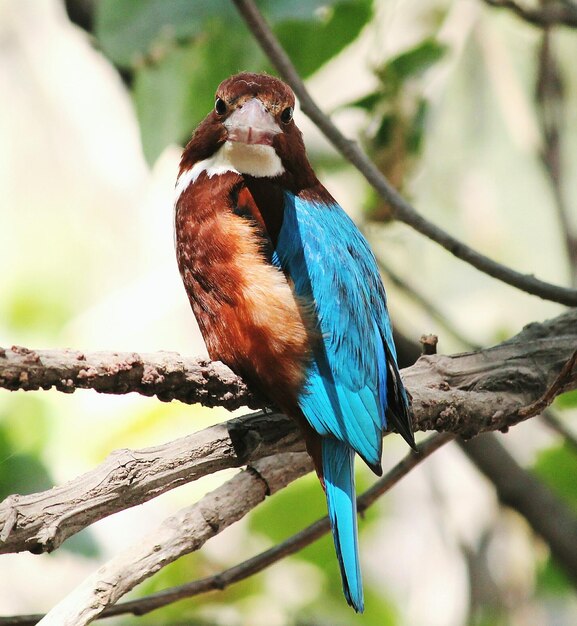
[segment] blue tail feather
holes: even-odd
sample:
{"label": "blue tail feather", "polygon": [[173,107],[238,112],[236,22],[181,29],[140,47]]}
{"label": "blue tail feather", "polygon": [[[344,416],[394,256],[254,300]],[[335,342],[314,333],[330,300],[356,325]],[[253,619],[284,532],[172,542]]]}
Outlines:
{"label": "blue tail feather", "polygon": [[322,442],[322,458],[324,479],[328,509],[335,547],[340,567],[344,594],[349,605],[353,607],[357,612],[364,612],[364,602],[358,550],[357,525],[357,517],[354,470],[354,450],[348,445],[335,439],[326,437]]}

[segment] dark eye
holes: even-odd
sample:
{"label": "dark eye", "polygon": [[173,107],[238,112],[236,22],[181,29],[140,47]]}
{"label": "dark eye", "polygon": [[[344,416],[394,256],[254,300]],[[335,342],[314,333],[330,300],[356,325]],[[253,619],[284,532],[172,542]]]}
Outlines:
{"label": "dark eye", "polygon": [[282,123],[287,124],[292,120],[293,116],[293,108],[291,107],[286,107],[282,112],[280,118]]}
{"label": "dark eye", "polygon": [[215,112],[219,115],[223,115],[225,114],[227,110],[227,106],[224,100],[218,97],[217,96],[215,103]]}

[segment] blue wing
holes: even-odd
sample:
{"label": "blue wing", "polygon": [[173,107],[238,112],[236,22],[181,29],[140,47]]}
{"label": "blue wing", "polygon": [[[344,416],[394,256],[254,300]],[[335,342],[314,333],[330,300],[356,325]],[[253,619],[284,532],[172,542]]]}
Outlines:
{"label": "blue wing", "polygon": [[322,437],[322,472],[333,536],[347,602],[359,612],[363,611],[363,594],[358,551],[354,470],[354,450],[377,472],[381,472],[382,433],[386,425],[387,408],[401,434],[413,445],[407,399],[399,374],[384,290],[373,254],[363,236],[337,203],[317,201],[286,193],[283,220],[273,259],[294,284],[295,292],[306,302],[311,302],[318,337],[298,403],[307,421]]}
{"label": "blue wing", "polygon": [[386,426],[387,392],[393,382],[406,411],[406,399],[396,366],[396,355],[386,303],[386,297],[374,256],[363,236],[338,204],[305,199],[287,192],[285,196],[284,218],[273,259],[293,281],[296,294],[314,303],[314,312],[321,339],[316,346],[299,403],[302,411],[313,428],[321,435],[331,435],[350,446],[375,470],[379,472],[383,430]]}

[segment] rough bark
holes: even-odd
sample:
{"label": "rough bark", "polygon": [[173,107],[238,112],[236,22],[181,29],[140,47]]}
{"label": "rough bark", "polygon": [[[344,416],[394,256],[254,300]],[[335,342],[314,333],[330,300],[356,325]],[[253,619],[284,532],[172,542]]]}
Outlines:
{"label": "rough bark", "polygon": [[83,528],[102,518],[147,501],[171,489],[226,468],[237,467],[280,452],[304,450],[304,445],[292,421],[280,414],[265,414],[261,412],[216,425],[172,442],[140,450],[119,450],[112,452],[100,466],[64,484],[44,492],[28,495],[11,495],[0,504],[0,553],[27,551],[38,553],[53,551],[66,539]]}
{"label": "rough bark", "polygon": [[[518,410],[534,402],[545,393],[577,348],[577,308],[544,323],[532,323],[511,339],[491,348],[461,354],[422,356],[414,366],[403,370],[403,377],[414,401],[416,430],[447,430],[468,438],[486,430],[505,429],[521,419]],[[176,399],[186,403],[200,403],[210,407],[218,405],[232,410],[243,406],[262,408],[272,403],[250,392],[245,383],[221,363],[185,357],[169,352],[147,354],[108,352],[82,353],[69,350],[30,350],[19,346],[8,349],[0,348],[0,388],[31,390],[55,388],[68,394],[79,388],[90,388],[103,393],[122,394],[134,392],[168,401]],[[575,375],[569,375],[558,392],[574,387]]]}
{"label": "rough bark", "polygon": [[[53,550],[67,537],[100,518],[147,500],[169,489],[222,468],[242,465],[284,450],[302,450],[302,445],[294,424],[282,415],[260,413],[232,420],[170,443],[144,450],[115,452],[99,467],[64,485],[42,493],[23,496],[13,495],[0,504],[0,552],[28,551],[41,552]],[[490,349],[450,356],[439,355],[422,357],[414,366],[403,370],[404,379],[413,398],[415,428],[421,430],[434,429],[470,437],[481,432],[506,428],[531,415],[524,410],[553,390],[548,401],[563,390],[577,387],[577,372],[569,371],[559,380],[559,374],[571,358],[577,345],[577,309],[542,324],[531,324],[514,338]],[[233,389],[234,403],[242,403],[244,398],[254,400],[239,379],[219,363],[213,371],[223,372],[223,376],[197,377],[199,361],[164,355],[162,369],[159,360],[130,356],[140,364],[129,371],[115,365],[126,357],[117,354],[114,367],[105,366],[101,354],[84,356],[84,368],[100,363],[99,375],[90,378],[96,388],[117,393],[145,390],[147,396],[151,391],[146,373],[148,363],[154,363],[158,376],[162,379],[165,370],[174,371],[173,359],[179,364],[178,385],[171,383],[170,392],[190,401],[213,402],[216,388],[220,397],[225,397],[228,383]],[[24,352],[20,349],[7,351],[0,359],[0,377],[10,389],[19,380],[26,388],[44,386],[63,373],[55,364],[64,362],[61,352]],[[48,379],[43,376],[45,362],[53,363]],[[70,373],[69,352],[65,370]],[[192,378],[190,391],[185,381]],[[73,381],[66,390],[75,389]]]}
{"label": "rough bark", "polygon": [[263,401],[252,394],[242,380],[221,363],[202,358],[188,358],[173,352],[161,352],[146,354],[127,352],[96,352],[88,353],[72,350],[33,350],[19,346],[0,348],[0,386],[10,390],[21,389],[27,391],[55,388],[64,393],[72,393],[77,389],[92,389],[100,393],[123,394],[134,392],[147,396],[154,396],[163,401],[179,400],[190,404],[200,402],[207,407],[222,406],[230,410],[245,406],[255,408],[265,405]]}
{"label": "rough bark", "polygon": [[185,508],[168,518],[158,527],[118,554],[86,579],[47,614],[39,623],[43,626],[84,626],[99,616],[106,607],[112,605],[125,594],[143,580],[183,555],[199,549],[205,542],[245,515],[268,496],[274,493],[310,469],[310,461],[306,453],[287,453],[259,461],[206,496],[200,502]]}

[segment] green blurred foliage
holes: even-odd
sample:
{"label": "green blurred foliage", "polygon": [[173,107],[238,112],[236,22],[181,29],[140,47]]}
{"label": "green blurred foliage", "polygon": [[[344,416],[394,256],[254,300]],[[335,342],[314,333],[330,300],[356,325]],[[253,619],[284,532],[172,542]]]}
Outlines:
{"label": "green blurred foliage", "polygon": [[[51,424],[55,418],[51,411],[50,405],[42,397],[28,393],[16,393],[0,405],[0,502],[12,494],[29,494],[49,490],[55,483],[43,458]],[[90,530],[86,529],[65,541],[62,545],[63,549],[88,557],[98,556],[98,549]]]}
{"label": "green blurred foliage", "polygon": [[537,572],[537,588],[538,592],[554,595],[565,595],[573,592],[573,586],[567,576],[551,558],[547,558]]}
{"label": "green blurred foliage", "polygon": [[[373,91],[351,102],[346,106],[363,110],[368,115],[363,138],[364,145],[375,163],[396,189],[402,190],[417,161],[424,140],[428,110],[428,101],[422,94],[422,78],[425,73],[444,59],[447,52],[446,46],[428,36],[410,48],[388,59],[374,69],[374,74],[378,81],[378,87]],[[389,220],[391,216],[390,207],[370,188],[367,193],[366,208],[370,217],[376,220]]]}
{"label": "green blurred foliage", "polygon": [[48,470],[39,457],[38,451],[34,449],[34,444],[27,449],[15,442],[20,440],[18,430],[10,420],[6,419],[6,415],[14,416],[18,415],[23,423],[34,421],[24,407],[16,407],[12,405],[7,412],[0,414],[0,501],[13,493],[23,494],[46,490],[52,487],[53,483]]}
{"label": "green blurred foliage", "polygon": [[[104,0],[97,5],[95,34],[105,54],[118,66],[132,75],[134,99],[141,126],[143,146],[146,157],[152,163],[167,144],[173,142],[182,143],[186,141],[197,124],[212,108],[215,88],[223,79],[239,71],[271,71],[270,67],[231,3],[225,0],[191,2],[187,0]],[[259,4],[303,78],[310,75],[354,40],[372,15],[372,0],[299,1],[289,3],[276,0]]]}
{"label": "green blurred foliage", "polygon": [[555,399],[555,406],[560,409],[573,409],[577,408],[577,390],[567,392],[562,394]]}
{"label": "green blurred foliage", "polygon": [[[540,452],[534,465],[535,472],[556,494],[577,512],[577,454],[575,448],[568,443],[564,443],[560,445],[555,445]],[[552,594],[561,595],[572,591],[573,586],[565,574],[549,556],[542,564],[538,571],[537,586],[539,590]],[[567,407],[573,407],[573,404],[568,403]]]}
{"label": "green blurred foliage", "polygon": [[577,512],[577,455],[574,448],[568,442],[560,445],[556,445],[540,452],[535,463],[534,469],[539,477]]}
{"label": "green blurred foliage", "polygon": [[11,290],[10,296],[0,303],[0,314],[5,325],[12,330],[19,332],[24,332],[37,327],[43,333],[56,334],[69,319],[71,311],[70,300],[56,288],[43,282],[35,286],[27,282],[24,284],[20,283]]}

